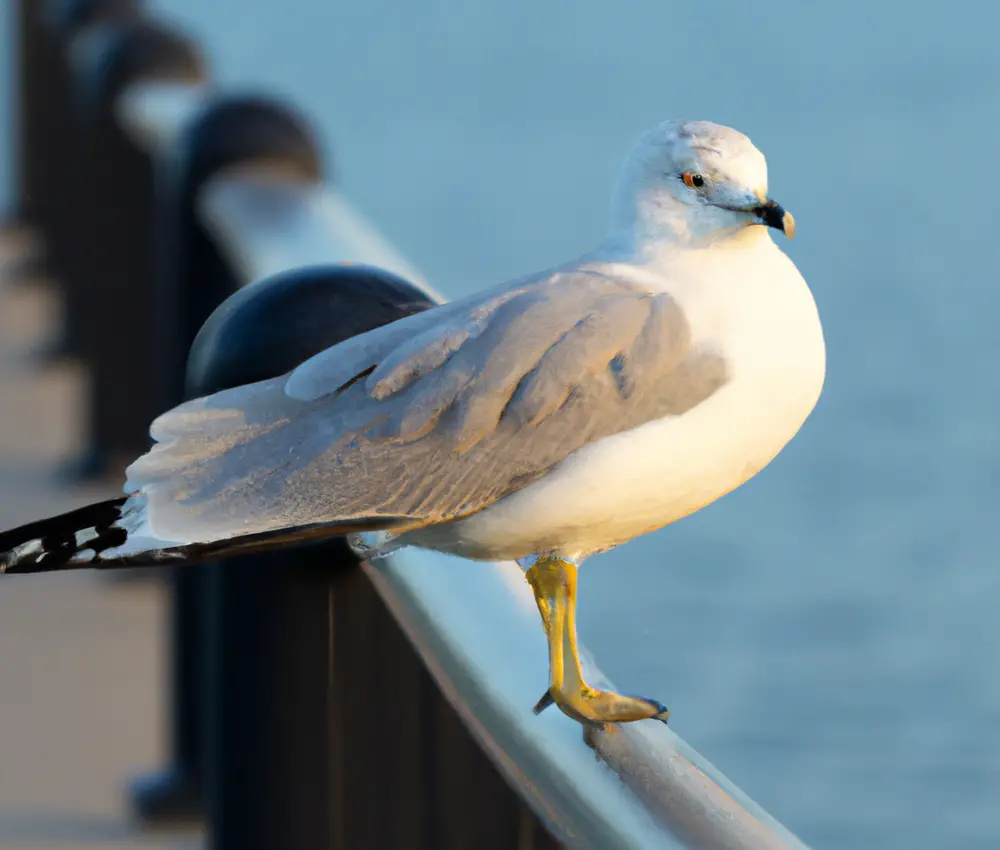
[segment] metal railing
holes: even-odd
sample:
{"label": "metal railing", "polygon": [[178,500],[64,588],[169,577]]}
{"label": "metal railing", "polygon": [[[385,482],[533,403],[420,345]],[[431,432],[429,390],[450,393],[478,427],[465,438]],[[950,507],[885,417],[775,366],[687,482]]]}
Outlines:
{"label": "metal railing", "polygon": [[[214,847],[500,847],[645,848],[683,846],[707,850],[800,848],[804,846],[662,723],[642,722],[588,732],[555,710],[537,717],[530,710],[547,679],[547,652],[532,595],[516,563],[472,564],[428,552],[404,551],[376,564],[356,564],[340,545],[180,570],[174,595],[175,761],[171,782],[145,813],[152,820],[175,809],[206,811]],[[212,309],[238,288],[303,274],[333,287],[359,263],[380,267],[417,284],[429,303],[442,299],[322,175],[322,158],[303,116],[264,97],[218,93],[208,84],[203,61],[186,37],[124,2],[52,2],[49,16],[38,16],[37,2],[22,0],[32,10],[22,49],[56,66],[22,76],[26,85],[57,78],[69,93],[58,121],[37,108],[44,91],[23,91],[25,139],[37,138],[46,119],[67,134],[57,145],[20,148],[32,201],[24,210],[49,240],[56,269],[84,314],[69,314],[70,338],[95,371],[90,437],[94,449],[77,469],[88,474],[146,446],[137,423],[180,399],[188,350]],[[71,192],[42,175],[67,173],[67,157],[80,170]],[[208,392],[212,380],[188,370],[188,390]],[[127,368],[120,365],[123,335],[134,344]],[[37,157],[62,158],[48,173]]]}

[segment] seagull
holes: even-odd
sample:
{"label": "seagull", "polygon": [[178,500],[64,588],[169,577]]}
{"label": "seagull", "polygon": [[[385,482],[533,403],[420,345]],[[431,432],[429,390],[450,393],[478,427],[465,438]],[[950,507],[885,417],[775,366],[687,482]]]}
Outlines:
{"label": "seagull", "polygon": [[190,563],[345,535],[358,552],[373,559],[410,545],[479,561],[516,560],[527,572],[548,641],[550,683],[535,712],[552,704],[585,725],[669,718],[659,701],[592,688],[583,678],[576,638],[577,569],[585,559],[688,516],[746,482],[775,458],[800,429],[818,401],[825,377],[825,344],[811,289],[770,234],[794,235],[794,217],[769,196],[766,159],[745,134],[708,121],[670,120],[641,135],[624,161],[612,194],[609,229],[597,247],[572,261],[395,321],[334,345],[282,376],[185,402],[155,419],[149,431],[156,444],[128,467],[125,496],[0,534],[0,572],[20,573],[89,567]]}

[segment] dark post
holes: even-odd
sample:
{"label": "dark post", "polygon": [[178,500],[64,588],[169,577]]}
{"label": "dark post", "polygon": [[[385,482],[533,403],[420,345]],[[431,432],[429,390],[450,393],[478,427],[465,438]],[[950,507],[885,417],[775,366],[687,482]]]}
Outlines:
{"label": "dark post", "polygon": [[[101,16],[123,14],[123,3],[72,3],[65,0],[15,0],[17,19],[16,38],[17,60],[17,130],[16,134],[17,186],[17,213],[26,223],[47,229],[58,202],[59,187],[55,177],[70,143],[66,134],[70,108],[69,83],[63,36],[70,34],[80,26]],[[134,9],[135,2],[127,4]]]}
{"label": "dark post", "polygon": [[45,266],[64,291],[64,321],[61,335],[49,349],[38,353],[43,362],[69,356],[87,356],[83,324],[76,318],[85,301],[86,281],[82,253],[93,240],[88,214],[94,203],[87,180],[85,129],[82,115],[73,100],[71,54],[87,36],[88,29],[102,22],[128,20],[140,14],[135,0],[31,0],[26,0],[25,10],[31,12],[27,23],[33,34],[22,56],[22,70],[26,75],[20,139],[21,173],[21,194],[26,200],[26,217],[41,230],[45,248]]}
{"label": "dark post", "polygon": [[[194,204],[199,190],[221,170],[237,165],[280,164],[285,173],[301,175],[303,180],[320,180],[320,159],[308,128],[297,114],[263,97],[219,97],[210,100],[182,131],[176,148],[159,164],[160,216],[158,222],[156,260],[159,273],[154,283],[154,313],[158,320],[152,329],[160,370],[149,377],[162,383],[167,406],[177,403],[184,397],[187,354],[199,329],[218,304],[242,284],[223,260],[197,218]],[[188,819],[201,813],[204,778],[204,742],[206,571],[195,566],[171,570],[171,693],[172,761],[162,773],[138,780],[133,787],[133,803],[139,817],[153,824]]]}
{"label": "dark post", "polygon": [[17,58],[16,64],[15,113],[14,156],[16,180],[14,214],[16,221],[21,224],[41,225],[39,200],[43,192],[41,186],[45,176],[43,167],[47,127],[50,123],[49,111],[54,109],[53,86],[48,77],[57,71],[48,50],[43,24],[42,0],[14,0],[12,10],[14,15],[13,44]]}
{"label": "dark post", "polygon": [[[290,847],[330,850],[377,847],[422,850],[540,850],[557,847],[534,816],[506,785],[434,685],[422,664],[342,540],[277,554],[236,559],[211,567],[209,772],[210,828],[212,850],[279,850]],[[350,336],[432,306],[432,300],[407,282],[378,268],[346,265],[299,269],[265,279],[231,297],[206,323],[190,355],[189,376],[191,394],[204,394],[286,373],[311,355]]]}
{"label": "dark post", "polygon": [[148,423],[167,405],[163,386],[149,379],[157,373],[157,355],[149,330],[158,322],[153,303],[155,187],[155,165],[146,152],[137,148],[123,131],[115,113],[115,101],[129,85],[141,81],[196,83],[207,79],[204,64],[192,42],[182,33],[153,21],[135,19],[95,26],[93,49],[74,55],[74,94],[86,127],[83,178],[89,186],[88,242],[81,246],[79,291],[85,294],[73,319],[83,326],[89,365],[88,449],[72,469],[78,478],[113,471],[148,448]]}

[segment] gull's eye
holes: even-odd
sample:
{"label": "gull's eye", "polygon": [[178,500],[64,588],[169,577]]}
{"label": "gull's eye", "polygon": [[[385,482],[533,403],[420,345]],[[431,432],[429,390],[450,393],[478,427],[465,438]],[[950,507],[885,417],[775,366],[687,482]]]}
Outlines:
{"label": "gull's eye", "polygon": [[690,172],[684,172],[681,176],[684,183],[691,188],[700,188],[704,186],[705,180],[702,175]]}

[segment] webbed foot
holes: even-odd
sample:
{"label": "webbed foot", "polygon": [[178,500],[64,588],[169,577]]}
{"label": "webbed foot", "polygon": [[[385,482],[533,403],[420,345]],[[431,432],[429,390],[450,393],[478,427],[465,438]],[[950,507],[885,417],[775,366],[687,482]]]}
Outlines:
{"label": "webbed foot", "polygon": [[585,724],[620,723],[643,719],[655,719],[667,722],[669,710],[656,700],[593,688],[584,680],[577,645],[575,619],[577,583],[577,564],[556,556],[545,556],[538,559],[526,573],[526,577],[534,592],[548,641],[550,669],[550,687],[533,709],[537,715],[554,703],[565,715]]}

